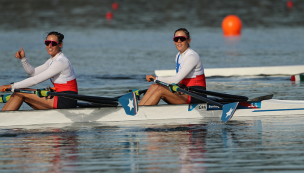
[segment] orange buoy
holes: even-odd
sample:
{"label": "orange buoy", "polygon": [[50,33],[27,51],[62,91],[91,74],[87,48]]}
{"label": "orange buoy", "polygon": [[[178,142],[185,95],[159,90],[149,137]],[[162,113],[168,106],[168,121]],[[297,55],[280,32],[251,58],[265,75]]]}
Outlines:
{"label": "orange buoy", "polygon": [[113,17],[113,13],[111,12],[107,12],[106,15],[106,19],[111,20]]}
{"label": "orange buoy", "polygon": [[286,4],[289,9],[291,9],[293,6],[293,2],[290,0],[288,0]]}
{"label": "orange buoy", "polygon": [[115,3],[112,3],[112,8],[113,10],[117,10],[119,6],[117,2],[113,2]]}
{"label": "orange buoy", "polygon": [[239,17],[235,15],[229,15],[227,16],[226,16],[222,22],[222,27],[224,35],[225,36],[236,36],[241,34],[242,23]]}

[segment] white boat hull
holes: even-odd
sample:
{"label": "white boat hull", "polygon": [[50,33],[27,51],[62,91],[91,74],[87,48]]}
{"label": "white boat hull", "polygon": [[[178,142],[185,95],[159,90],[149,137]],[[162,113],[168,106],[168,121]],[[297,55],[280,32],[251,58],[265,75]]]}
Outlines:
{"label": "white boat hull", "polygon": [[[226,77],[231,76],[248,76],[269,75],[278,75],[289,76],[304,73],[304,65],[292,65],[288,66],[274,66],[254,67],[245,67],[225,68],[206,68],[205,71],[205,76],[207,77],[220,76]],[[176,72],[175,70],[155,70],[155,75],[158,76],[173,76],[177,73]]]}
{"label": "white boat hull", "polygon": [[[133,121],[148,120],[171,119],[200,118],[208,117],[221,118],[222,110],[209,110],[209,107],[217,109],[216,107],[205,104],[200,104],[191,111],[188,111],[189,105],[168,105],[146,106],[139,106],[138,114],[134,116],[126,115],[124,109],[120,107],[82,108],[70,109],[35,110],[11,111],[0,112],[0,126],[6,126],[27,125],[40,124],[63,123],[88,122],[104,122]],[[259,116],[268,115],[304,115],[304,101],[279,100],[272,99],[259,102],[253,102],[245,109],[237,109],[233,117]],[[260,104],[260,108],[256,108],[254,104]]]}

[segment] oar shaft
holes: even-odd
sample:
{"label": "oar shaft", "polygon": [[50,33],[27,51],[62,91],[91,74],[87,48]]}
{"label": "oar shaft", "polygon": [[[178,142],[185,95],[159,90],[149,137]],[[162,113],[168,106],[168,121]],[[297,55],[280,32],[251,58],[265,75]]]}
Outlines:
{"label": "oar shaft", "polygon": [[101,97],[93,96],[80,95],[74,94],[61,93],[53,92],[48,92],[48,95],[51,96],[60,96],[70,98],[80,99],[97,100],[112,101],[118,101],[118,99],[116,98]]}
{"label": "oar shaft", "polygon": [[191,90],[205,94],[209,95],[214,96],[225,98],[234,99],[247,101],[249,98],[245,96],[233,95],[229,94],[219,93],[211,91],[204,90],[195,88],[196,87],[189,87]]}
{"label": "oar shaft", "polygon": [[[143,89],[145,90],[139,90],[138,93],[139,95],[143,93],[146,93],[148,89]],[[125,95],[121,95],[121,96],[114,97],[118,99],[121,97]],[[128,91],[131,92],[132,92],[132,90]]]}
{"label": "oar shaft", "polygon": [[62,97],[70,99],[83,101],[93,103],[97,103],[105,105],[110,105],[114,106],[113,105],[117,106],[118,104],[118,103],[114,101],[100,100],[96,99],[82,98],[76,98],[64,96],[60,96],[58,97]]}
{"label": "oar shaft", "polygon": [[[177,86],[176,86],[177,88],[175,89],[179,92],[181,92],[189,95],[198,99],[206,102],[209,103],[216,105],[222,108],[223,106],[224,105],[219,103],[204,97],[198,95],[187,91],[182,89]],[[155,79],[155,83],[162,84],[162,85],[170,87],[170,85],[166,83],[156,80]]]}
{"label": "oar shaft", "polygon": [[182,89],[180,88],[177,89],[178,92],[182,92],[191,96],[192,97],[194,97],[200,100],[206,101],[207,102],[218,106],[222,108],[223,106],[224,105],[219,103],[204,97],[198,95]]}
{"label": "oar shaft", "polygon": [[[36,94],[36,91],[29,90],[15,89],[14,88],[14,92],[18,92],[32,94]],[[11,91],[11,89],[6,89],[6,91]]]}

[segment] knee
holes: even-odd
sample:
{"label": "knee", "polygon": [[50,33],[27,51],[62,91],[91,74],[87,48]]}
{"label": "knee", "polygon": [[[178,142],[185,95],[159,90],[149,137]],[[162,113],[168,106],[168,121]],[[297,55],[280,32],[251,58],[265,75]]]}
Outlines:
{"label": "knee", "polygon": [[159,85],[155,84],[152,84],[149,88],[154,90],[158,89]]}
{"label": "knee", "polygon": [[24,93],[15,92],[10,96],[13,97],[24,97]]}
{"label": "knee", "polygon": [[162,95],[166,89],[164,87],[157,84],[152,84],[151,87],[153,88],[154,92],[160,95]]}

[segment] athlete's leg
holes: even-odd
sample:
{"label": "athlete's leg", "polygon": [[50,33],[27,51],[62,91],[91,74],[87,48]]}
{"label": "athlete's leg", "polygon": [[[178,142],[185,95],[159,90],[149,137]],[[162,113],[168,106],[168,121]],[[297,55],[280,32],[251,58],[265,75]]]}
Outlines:
{"label": "athlete's leg", "polygon": [[166,102],[170,104],[185,104],[187,101],[188,95],[185,94],[181,95],[177,94],[179,93],[172,93],[169,89],[168,87],[159,85],[157,84],[152,84],[140,102],[139,105],[156,105],[159,103],[160,99],[162,99]]}
{"label": "athlete's leg", "polygon": [[24,101],[34,109],[53,109],[53,105],[54,99],[47,99],[44,97],[41,98],[34,94],[20,93],[16,92],[15,94],[14,92],[8,101],[4,106],[2,110],[3,111],[14,110],[18,110]]}

